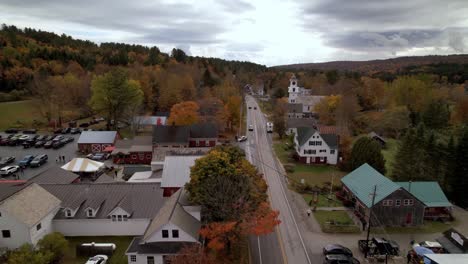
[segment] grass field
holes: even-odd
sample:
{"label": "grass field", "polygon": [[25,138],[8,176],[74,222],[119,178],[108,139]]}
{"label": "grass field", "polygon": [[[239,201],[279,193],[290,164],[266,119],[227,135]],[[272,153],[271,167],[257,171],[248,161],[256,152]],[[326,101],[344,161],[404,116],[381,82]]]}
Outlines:
{"label": "grass field", "polygon": [[[318,197],[318,201],[316,205],[315,203],[315,206],[320,207],[342,207],[343,205],[339,200],[338,202],[333,194],[332,199],[329,200],[327,196],[322,194],[321,193]],[[306,194],[301,194],[308,205],[313,198],[313,195],[311,194]]]}
{"label": "grass field", "polygon": [[[359,227],[355,225],[352,220],[345,211],[314,211],[314,216],[319,223],[323,232],[328,233],[359,233],[360,231]],[[330,222],[334,222],[336,224],[330,224]]]}
{"label": "grass field", "polygon": [[286,149],[286,144],[287,140],[280,141],[275,141],[273,145],[273,149],[283,165],[286,164],[290,164],[294,165],[294,172],[288,173],[288,177],[294,180],[299,182],[303,179],[308,184],[312,186],[322,186],[324,183],[331,182],[333,177],[333,183],[335,184],[339,183],[339,181],[346,173],[341,171],[337,168],[333,166],[323,165],[308,165],[297,162],[290,158],[290,151]]}
{"label": "grass field", "polygon": [[113,255],[109,260],[108,264],[128,264],[127,257],[125,256],[125,252],[133,238],[134,237],[127,237],[123,236],[121,237],[69,237],[65,238],[69,241],[69,246],[62,263],[73,264],[81,264],[85,263],[88,257],[76,257],[76,245],[83,243],[97,242],[98,243],[116,243],[116,249]]}
{"label": "grass field", "polygon": [[6,129],[10,127],[27,128],[31,128],[34,120],[44,122],[44,119],[37,110],[32,100],[27,100],[25,101],[4,102],[0,103],[0,130]]}
{"label": "grass field", "polygon": [[382,153],[386,162],[385,161],[386,172],[386,176],[390,176],[392,172],[392,165],[394,161],[396,153],[398,149],[399,141],[395,139],[391,139],[389,138],[385,140],[387,141],[386,148],[382,150]]}

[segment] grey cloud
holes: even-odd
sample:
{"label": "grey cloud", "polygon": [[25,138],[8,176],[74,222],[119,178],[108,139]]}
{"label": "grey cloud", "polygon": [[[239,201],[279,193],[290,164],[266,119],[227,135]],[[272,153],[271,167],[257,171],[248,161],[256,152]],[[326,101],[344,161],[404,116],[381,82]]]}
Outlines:
{"label": "grey cloud", "polygon": [[448,45],[456,51],[459,52],[464,52],[466,47],[464,40],[463,34],[460,32],[456,32],[449,32],[449,38]]}
{"label": "grey cloud", "polygon": [[225,11],[233,13],[239,13],[248,11],[253,10],[255,9],[253,5],[245,1],[241,0],[217,0],[216,3],[217,3],[223,7]]}

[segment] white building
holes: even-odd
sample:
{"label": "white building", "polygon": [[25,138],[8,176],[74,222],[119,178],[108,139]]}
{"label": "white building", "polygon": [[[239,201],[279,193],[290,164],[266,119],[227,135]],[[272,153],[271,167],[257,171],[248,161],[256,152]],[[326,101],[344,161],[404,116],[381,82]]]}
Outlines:
{"label": "white building", "polygon": [[129,264],[160,264],[167,263],[168,257],[175,255],[186,245],[199,245],[199,230],[201,226],[200,217],[200,207],[187,206],[185,192],[180,190],[168,199],[165,204],[154,218],[142,236],[135,237],[129,246],[126,252]]}
{"label": "white building", "polygon": [[0,249],[14,249],[26,243],[34,245],[43,237],[47,234],[53,231],[52,220],[60,207],[60,200],[45,190],[37,184],[33,183],[28,185],[18,185],[14,183],[0,183],[0,228],[1,232],[0,243]]}
{"label": "white building", "polygon": [[[302,87],[299,87],[297,78],[293,75],[290,80],[290,85],[289,83],[288,92],[289,96],[288,99],[288,103],[294,105],[287,108],[295,110],[292,114],[292,112],[288,113],[288,117],[311,117],[311,115],[315,113],[314,108],[325,96],[311,95],[311,91]],[[300,115],[299,110],[303,110]],[[297,105],[301,105],[300,107]]]}
{"label": "white building", "polygon": [[329,134],[321,133],[317,130],[313,128],[309,127],[298,127],[294,139],[296,151],[298,155],[301,162],[309,164],[313,163],[320,164],[330,164],[335,165],[338,161],[338,155],[339,137],[335,134]]}

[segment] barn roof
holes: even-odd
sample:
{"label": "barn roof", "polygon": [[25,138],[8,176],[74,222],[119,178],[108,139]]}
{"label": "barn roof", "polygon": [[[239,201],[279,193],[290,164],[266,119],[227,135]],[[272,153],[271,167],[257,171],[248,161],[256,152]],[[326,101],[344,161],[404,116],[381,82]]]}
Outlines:
{"label": "barn roof", "polygon": [[363,203],[369,208],[372,204],[372,197],[371,195],[374,191],[374,187],[377,186],[377,190],[374,204],[376,204],[392,193],[401,188],[401,186],[395,183],[383,175],[366,163],[362,165],[341,179],[341,182]]}
{"label": "barn roof", "polygon": [[434,181],[430,181],[426,182],[410,182],[395,182],[416,197],[428,207],[451,207],[452,205],[448,200],[438,183]]}
{"label": "barn roof", "polygon": [[106,144],[113,144],[117,136],[117,131],[83,131],[80,136],[77,142],[79,144],[91,144],[95,143]]}

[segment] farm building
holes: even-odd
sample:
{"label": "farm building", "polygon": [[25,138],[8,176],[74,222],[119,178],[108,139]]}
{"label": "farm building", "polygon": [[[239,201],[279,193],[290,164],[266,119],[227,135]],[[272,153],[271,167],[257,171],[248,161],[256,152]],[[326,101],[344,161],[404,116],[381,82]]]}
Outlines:
{"label": "farm building", "polygon": [[118,133],[115,131],[83,131],[80,136],[77,142],[79,151],[86,154],[91,153],[96,153],[103,152],[106,147],[113,146],[119,137]]}
{"label": "farm building", "polygon": [[132,139],[117,140],[115,144],[115,148],[112,152],[112,156],[114,164],[151,164],[152,156],[152,136],[138,136]]}

